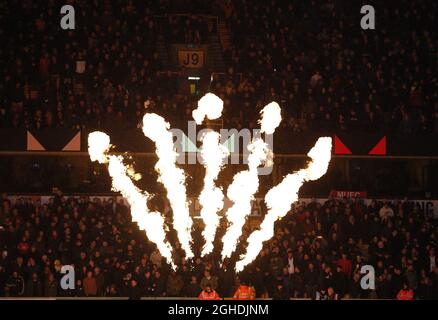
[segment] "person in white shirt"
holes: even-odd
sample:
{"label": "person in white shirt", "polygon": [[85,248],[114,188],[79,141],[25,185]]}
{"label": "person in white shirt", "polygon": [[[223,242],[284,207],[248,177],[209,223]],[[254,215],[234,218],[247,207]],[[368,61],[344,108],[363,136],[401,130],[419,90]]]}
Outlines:
{"label": "person in white shirt", "polygon": [[293,274],[295,272],[294,259],[293,254],[291,250],[288,250],[287,259],[288,261],[287,266],[289,274]]}
{"label": "person in white shirt", "polygon": [[434,270],[437,266],[437,260],[435,254],[435,249],[433,248],[431,248],[429,252],[429,272],[433,272]]}

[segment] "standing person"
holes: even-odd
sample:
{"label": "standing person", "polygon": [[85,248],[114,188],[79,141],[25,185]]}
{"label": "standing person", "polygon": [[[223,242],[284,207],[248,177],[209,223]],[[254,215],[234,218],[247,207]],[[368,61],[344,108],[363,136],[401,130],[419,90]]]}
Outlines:
{"label": "standing person", "polygon": [[206,269],[204,272],[204,276],[202,279],[200,284],[201,288],[204,288],[209,284],[213,290],[216,290],[218,286],[218,280],[216,276],[211,275],[211,274],[210,270]]}
{"label": "standing person", "polygon": [[142,290],[135,279],[131,279],[130,284],[128,291],[130,301],[131,300],[140,300],[142,296]]}
{"label": "standing person", "polygon": [[14,271],[9,279],[6,284],[6,287],[9,293],[9,296],[16,297],[23,296],[25,288],[24,280],[22,276],[20,276],[18,272]]}
{"label": "standing person", "polygon": [[56,297],[57,295],[58,284],[53,274],[54,273],[50,273],[44,283],[44,293],[46,297]]}
{"label": "standing person", "polygon": [[207,284],[206,286],[199,295],[198,298],[201,300],[220,300],[220,296],[219,295],[216,291],[212,289],[211,285]]}
{"label": "standing person", "polygon": [[78,279],[76,282],[76,285],[74,291],[74,295],[77,297],[83,297],[84,295],[84,290],[82,284],[82,280]]}
{"label": "standing person", "polygon": [[166,284],[165,280],[161,274],[161,272],[157,270],[154,275],[152,282],[152,288],[153,296],[160,297],[166,296]]}
{"label": "standing person", "polygon": [[341,257],[342,258],[337,261],[337,265],[341,267],[341,271],[344,272],[347,277],[351,277],[352,271],[352,263],[350,259],[348,259],[347,254],[343,253],[342,253]]}
{"label": "standing person", "polygon": [[294,272],[294,273],[290,275],[291,279],[290,284],[291,282],[290,289],[290,293],[293,298],[303,297],[304,293],[304,285],[303,276],[299,267],[295,265]]}
{"label": "standing person", "polygon": [[305,292],[306,296],[310,298],[314,295],[317,290],[318,286],[318,281],[319,275],[317,270],[315,270],[313,263],[309,263],[308,268],[305,272],[304,275]]}
{"label": "standing person", "polygon": [[232,269],[228,267],[228,262],[229,261],[225,260],[219,271],[218,278],[219,287],[218,288],[218,292],[223,296],[228,296],[232,295],[234,282],[235,278],[234,273]]}
{"label": "standing person", "polygon": [[94,276],[96,280],[96,285],[97,289],[96,294],[98,296],[103,296],[105,289],[105,278],[99,267],[95,267],[94,272]]}
{"label": "standing person", "polygon": [[196,276],[194,275],[192,275],[189,284],[188,283],[185,289],[185,295],[188,297],[197,297],[199,294],[200,290],[198,281]]}
{"label": "standing person", "polygon": [[170,274],[167,279],[167,295],[172,297],[176,297],[180,296],[182,290],[184,285],[184,283],[181,275],[172,270]]}
{"label": "standing person", "polygon": [[41,282],[38,278],[38,274],[36,273],[32,273],[31,277],[32,278],[27,281],[25,289],[25,295],[29,297],[41,297],[43,292],[43,287]]}
{"label": "standing person", "polygon": [[93,273],[92,271],[88,271],[87,273],[87,277],[83,280],[83,284],[84,292],[85,296],[89,297],[96,296],[97,292],[97,284],[96,279],[93,275]]}
{"label": "standing person", "polygon": [[272,297],[275,300],[288,300],[289,298],[289,294],[286,289],[282,280],[277,280],[277,284],[274,290]]}
{"label": "standing person", "polygon": [[5,296],[5,288],[8,277],[6,271],[4,267],[0,264],[0,296]]}
{"label": "standing person", "polygon": [[348,279],[346,275],[342,270],[342,268],[339,264],[336,268],[336,272],[333,275],[332,280],[333,284],[333,288],[341,297],[345,295],[347,291],[347,289]]}

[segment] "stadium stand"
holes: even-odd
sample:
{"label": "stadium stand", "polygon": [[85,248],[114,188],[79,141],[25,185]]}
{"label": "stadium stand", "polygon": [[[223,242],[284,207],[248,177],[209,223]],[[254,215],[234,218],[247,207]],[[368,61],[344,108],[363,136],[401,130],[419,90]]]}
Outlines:
{"label": "stadium stand", "polygon": [[[214,1],[75,1],[78,30],[66,31],[59,28],[59,4],[55,1],[0,1],[0,41],[2,45],[0,52],[0,128],[33,130],[56,129],[123,131],[139,127],[145,111],[158,112],[175,127],[183,127],[189,119],[201,92],[212,91],[223,99],[225,104],[223,128],[256,128],[259,109],[274,99],[283,107],[283,122],[280,134],[324,132],[331,133],[371,133],[434,137],[438,132],[437,34],[435,30],[438,2],[404,0],[376,7],[380,14],[376,31],[366,32],[359,27],[360,14],[352,1],[274,1],[264,2],[220,0]],[[0,205],[0,297],[197,297],[207,284],[222,297],[232,297],[242,280],[233,270],[234,257],[220,266],[217,249],[212,256],[190,262],[183,260],[181,249],[176,251],[177,272],[171,271],[155,248],[130,220],[128,206],[112,199],[101,201],[86,195],[73,197],[56,194],[47,204],[27,196],[17,197],[4,193]],[[287,299],[292,298],[342,299],[349,298],[406,299],[438,299],[437,219],[421,210],[411,201],[373,201],[369,206],[358,198],[296,204],[289,215],[276,225],[276,234],[242,276],[255,290],[257,298]],[[413,166],[403,161],[368,165],[357,159],[345,172],[333,171],[326,180],[303,187],[307,195],[328,194],[331,188],[362,189],[377,197],[400,198],[436,191],[438,167],[436,161],[430,165],[430,181],[422,189],[412,178]],[[0,158],[0,189],[10,192],[46,191],[55,186],[76,191],[110,191],[108,176],[95,167],[88,167],[90,180],[97,175],[102,182],[90,189],[69,182],[76,174],[73,160],[15,159],[16,180],[11,182],[11,158]],[[210,46],[199,86],[192,92],[188,91],[187,72],[167,55],[176,43],[192,48]],[[376,266],[376,289],[369,292],[360,288],[360,268],[367,263]],[[74,264],[77,288],[63,291],[59,286],[61,265]],[[281,159],[285,164],[276,173],[280,176],[300,163]],[[261,191],[265,191],[273,182],[267,179],[262,181]],[[179,246],[172,229],[169,236],[174,245]],[[165,202],[161,198],[155,205],[162,210]],[[236,256],[245,248],[245,241],[241,241]],[[195,195],[199,185],[188,191]]]}

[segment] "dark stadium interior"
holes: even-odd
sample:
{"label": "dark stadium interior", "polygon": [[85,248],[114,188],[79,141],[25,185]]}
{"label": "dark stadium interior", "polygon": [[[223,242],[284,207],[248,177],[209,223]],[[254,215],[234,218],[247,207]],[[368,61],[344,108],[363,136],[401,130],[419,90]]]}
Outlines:
{"label": "dark stadium interior", "polygon": [[[197,297],[208,284],[222,297],[232,297],[240,282],[252,284],[258,298],[313,298],[329,287],[341,298],[396,299],[411,289],[415,299],[438,299],[438,146],[438,38],[436,30],[438,2],[425,0],[370,1],[379,13],[376,30],[360,29],[360,1],[337,0],[279,1],[219,0],[206,1],[136,0],[71,1],[76,11],[76,30],[64,30],[59,27],[61,1],[0,1],[0,73],[0,229],[0,297],[133,297]],[[185,260],[173,227],[167,235],[175,248],[176,273],[167,265],[157,249],[131,220],[129,207],[111,191],[111,180],[105,166],[91,161],[86,151],[86,135],[95,129],[110,133],[120,151],[129,153],[142,177],[135,185],[155,195],[150,206],[164,213],[172,226],[165,190],[157,181],[156,156],[140,134],[143,114],[151,111],[163,116],[175,128],[186,130],[198,100],[207,92],[213,92],[225,102],[221,121],[210,125],[222,128],[257,129],[260,109],[273,100],[281,104],[283,121],[274,135],[275,162],[272,175],[260,176],[259,199],[286,174],[303,167],[308,147],[320,135],[336,136],[351,150],[351,154],[335,151],[326,176],[301,187],[299,197],[325,199],[295,203],[289,214],[275,225],[275,235],[264,247],[257,259],[238,275],[232,267],[247,244],[245,239],[254,226],[248,218],[236,252],[225,264],[220,263],[221,238],[227,225],[223,220],[216,237],[214,252],[201,259]],[[185,164],[188,196],[196,197],[202,188],[204,168],[201,164]],[[59,287],[61,265],[75,266],[76,289],[64,290]],[[376,290],[362,290],[360,283],[362,265],[373,265],[376,269]],[[246,168],[246,164],[226,165],[217,182],[226,189],[236,172]],[[330,197],[332,189],[365,192],[368,199]],[[79,132],[81,144],[76,151],[63,151],[63,146]],[[383,136],[387,142],[384,153],[369,152]],[[199,254],[203,241],[199,232],[193,231],[195,251]],[[29,149],[29,134],[45,147],[41,149]],[[40,196],[50,196],[49,203],[42,203]],[[435,207],[431,211],[423,204],[431,202]],[[197,56],[180,56],[184,50]]]}

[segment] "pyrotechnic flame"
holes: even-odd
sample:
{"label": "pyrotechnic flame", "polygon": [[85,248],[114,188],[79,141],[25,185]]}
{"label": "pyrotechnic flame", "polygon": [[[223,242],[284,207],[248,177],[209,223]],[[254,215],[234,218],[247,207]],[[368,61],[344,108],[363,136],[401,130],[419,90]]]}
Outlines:
{"label": "pyrotechnic flame", "polygon": [[[272,151],[266,143],[260,138],[256,138],[247,146],[250,153],[248,157],[248,170],[242,171],[235,175],[232,182],[227,191],[227,196],[234,204],[226,211],[226,217],[229,225],[225,234],[222,239],[223,244],[222,255],[222,259],[230,257],[236,248],[240,236],[241,236],[246,219],[251,211],[251,202],[254,198],[254,194],[258,191],[259,183],[257,168],[262,164],[272,159]],[[260,121],[261,127],[261,131],[272,135],[281,121],[281,110],[277,103],[273,102],[262,108]]]}
{"label": "pyrotechnic flame", "polygon": [[150,138],[156,144],[156,152],[158,159],[155,168],[159,175],[159,180],[167,190],[167,196],[173,212],[173,224],[178,236],[182,248],[185,252],[187,258],[191,258],[194,256],[191,248],[191,243],[192,239],[191,234],[192,220],[190,216],[187,200],[184,171],[176,166],[177,154],[174,147],[172,132],[169,129],[170,125],[161,117],[156,114],[146,114],[143,118],[143,131],[146,137]]}
{"label": "pyrotechnic flame", "polygon": [[192,111],[193,118],[197,124],[201,124],[206,116],[210,120],[216,119],[220,117],[222,113],[223,107],[223,102],[220,98],[215,95],[211,93],[208,93],[202,97],[198,102],[198,108]]}
{"label": "pyrotechnic flame", "polygon": [[107,163],[108,161],[107,153],[110,147],[110,137],[106,134],[102,132],[97,131],[89,134],[88,139],[88,151],[91,161],[97,161],[100,163]]}
{"label": "pyrotechnic flame", "polygon": [[[89,154],[91,160],[107,164],[112,181],[113,189],[120,192],[127,200],[131,207],[132,218],[158,248],[169,264],[175,269],[172,259],[172,248],[165,238],[167,229],[161,214],[157,212],[150,212],[147,206],[149,194],[138,189],[131,181],[142,178],[132,166],[123,164],[123,157],[108,154],[111,146],[109,136],[102,132],[94,132],[89,134]],[[256,258],[264,243],[274,235],[274,222],[285,216],[293,203],[298,200],[298,191],[304,182],[318,179],[327,172],[331,156],[332,141],[328,136],[319,139],[308,154],[311,159],[307,167],[285,177],[280,184],[274,187],[266,194],[265,199],[268,211],[259,229],[249,236],[247,251],[237,263],[235,268],[239,272]],[[172,134],[169,130],[169,124],[161,117],[155,114],[146,114],[143,119],[143,133],[154,142],[158,159],[155,168],[159,175],[159,181],[164,185],[173,213],[173,223],[182,247],[186,254],[186,258],[194,257],[191,247],[191,229],[193,223],[189,213],[186,191],[184,171],[176,166],[177,155],[174,146]],[[257,168],[272,161],[272,151],[262,138],[256,138],[249,144],[248,169],[237,173],[227,191],[227,196],[233,203],[226,213],[229,226],[222,240],[223,244],[222,258],[230,257],[236,247],[247,217],[251,211],[251,201],[258,189],[259,184]],[[228,155],[228,150],[219,143],[219,136],[217,132],[209,131],[202,138],[201,154],[206,172],[204,179],[204,187],[199,196],[199,201],[202,207],[201,213],[205,226],[202,234],[206,242],[201,255],[212,252],[214,239],[219,220],[218,212],[223,208],[223,194],[221,188],[214,184],[222,167],[223,161]],[[209,93],[199,100],[197,109],[193,111],[193,117],[199,125],[206,118],[212,120],[220,117],[223,107],[223,101],[213,94]],[[281,110],[277,103],[271,102],[261,112],[261,133],[273,134],[281,121]]]}
{"label": "pyrotechnic flame", "polygon": [[108,164],[109,173],[112,178],[112,186],[114,190],[120,192],[127,200],[131,209],[132,220],[137,223],[140,230],[144,230],[149,240],[156,244],[159,250],[174,270],[176,267],[172,260],[172,250],[170,245],[165,239],[164,219],[159,212],[149,212],[147,204],[149,196],[146,192],[142,193],[133,183],[127,171],[128,167],[123,164],[123,157],[107,154],[111,145],[109,136],[102,132],[91,132],[88,137],[89,153],[91,161],[96,161]]}
{"label": "pyrotechnic flame", "polygon": [[[201,254],[203,256],[212,252],[213,248],[213,242],[220,219],[218,213],[223,207],[223,200],[224,196],[222,190],[214,184],[223,164],[223,160],[229,155],[229,150],[220,143],[220,137],[219,133],[212,131],[208,131],[202,138],[202,145],[200,152],[205,169],[204,186],[198,198],[201,207],[200,215],[203,220],[205,226],[202,234],[205,240],[205,244]],[[205,118],[212,120],[220,117],[223,109],[223,101],[212,93],[208,93],[198,101],[198,108],[192,111],[192,115],[197,124],[201,124]]]}
{"label": "pyrotechnic flame", "polygon": [[262,109],[260,113],[261,113],[262,117],[259,121],[261,125],[261,133],[265,132],[267,134],[272,134],[276,131],[275,130],[279,125],[282,119],[281,116],[281,109],[279,105],[275,102],[271,102]]}
{"label": "pyrotechnic flame", "polygon": [[268,211],[262,223],[259,230],[254,231],[247,239],[248,243],[247,251],[236,264],[235,268],[237,272],[243,271],[244,267],[253,261],[257,256],[263,246],[263,242],[268,240],[274,236],[274,222],[285,216],[294,202],[298,200],[298,191],[304,182],[316,180],[323,176],[326,172],[331,158],[332,139],[329,137],[320,137],[313,148],[309,151],[308,155],[312,160],[305,169],[302,169],[295,173],[286,176],[281,183],[269,190],[265,197],[265,201]]}
{"label": "pyrotechnic flame", "polygon": [[214,184],[216,180],[226,157],[229,155],[229,150],[220,143],[220,137],[219,133],[213,131],[209,131],[202,137],[202,146],[200,151],[205,169],[204,186],[199,196],[199,202],[202,207],[200,215],[204,222],[205,226],[202,234],[205,240],[205,244],[201,254],[203,256],[211,253],[214,247],[213,243],[218,225],[220,220],[218,213],[223,207],[223,200],[224,196],[222,190]]}

